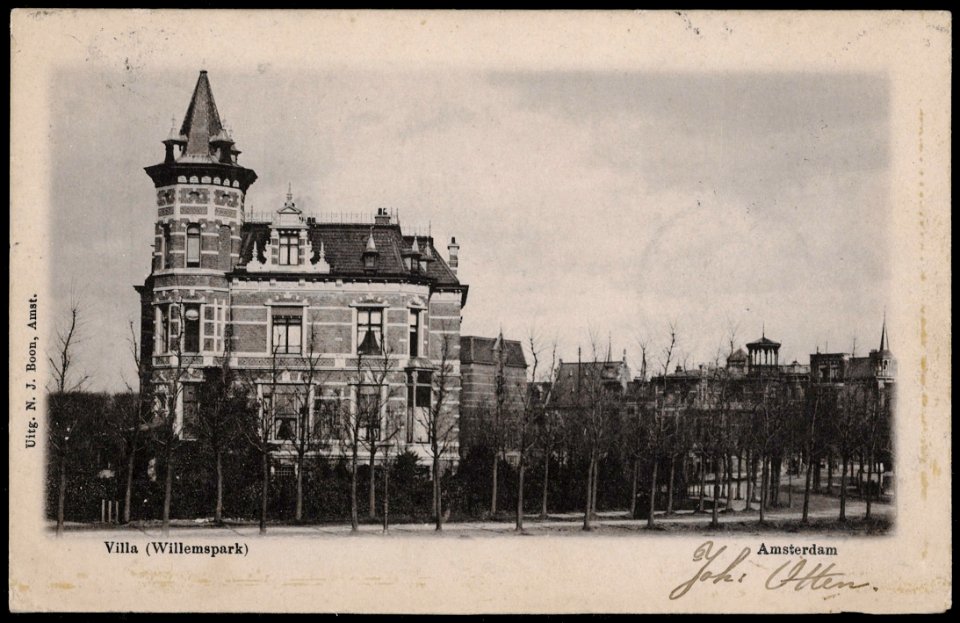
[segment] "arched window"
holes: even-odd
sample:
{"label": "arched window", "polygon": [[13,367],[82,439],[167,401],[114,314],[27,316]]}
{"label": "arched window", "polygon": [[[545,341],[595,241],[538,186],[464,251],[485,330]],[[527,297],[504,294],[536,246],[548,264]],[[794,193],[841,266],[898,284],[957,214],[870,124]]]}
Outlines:
{"label": "arched window", "polygon": [[190,224],[187,228],[186,253],[186,263],[187,267],[200,267],[200,226],[196,224]]}

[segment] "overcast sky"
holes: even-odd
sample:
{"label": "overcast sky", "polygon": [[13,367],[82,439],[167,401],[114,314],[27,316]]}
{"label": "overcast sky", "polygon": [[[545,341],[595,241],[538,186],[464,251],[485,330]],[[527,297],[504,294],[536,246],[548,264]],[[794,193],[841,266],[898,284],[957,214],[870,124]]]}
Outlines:
{"label": "overcast sky", "polygon": [[[462,333],[523,339],[534,329],[544,343],[557,338],[562,358],[575,359],[578,345],[590,351],[591,333],[605,351],[609,339],[617,356],[625,348],[636,373],[640,339],[662,349],[668,323],[677,322],[681,355],[690,365],[713,360],[735,326],[737,346],[765,334],[782,343],[781,360],[806,362],[816,348],[850,352],[855,337],[859,354],[876,347],[890,283],[888,235],[888,83],[873,74],[728,74],[600,72],[404,72],[285,70],[265,64],[244,73],[207,67],[216,102],[241,151],[240,162],[260,175],[247,196],[247,207],[261,212],[280,208],[289,182],[298,205],[308,212],[372,212],[380,206],[399,210],[402,226],[430,227],[443,254],[451,234],[460,244],[461,279],[470,286]],[[138,298],[132,287],[148,275],[155,213],[152,184],[142,167],[160,162],[172,116],[179,127],[201,66],[163,72],[76,70],[58,72],[52,103],[53,292],[79,291],[88,311],[81,357],[97,389],[117,389],[134,374],[125,343],[128,321],[138,318]],[[62,314],[68,297],[61,296],[55,311]]]}

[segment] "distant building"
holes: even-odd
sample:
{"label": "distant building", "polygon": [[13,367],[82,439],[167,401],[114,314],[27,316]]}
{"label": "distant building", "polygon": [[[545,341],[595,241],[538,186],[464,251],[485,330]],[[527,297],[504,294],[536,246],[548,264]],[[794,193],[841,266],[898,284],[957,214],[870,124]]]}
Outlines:
{"label": "distant building", "polygon": [[631,372],[624,352],[622,360],[603,360],[568,362],[560,361],[556,373],[548,404],[554,408],[563,409],[572,409],[591,399],[591,394],[602,388],[606,395],[620,399],[627,394],[631,381]]}
{"label": "distant building", "polygon": [[810,368],[811,382],[816,383],[875,382],[882,386],[889,385],[895,381],[898,366],[889,348],[888,339],[884,322],[881,334],[879,349],[871,350],[866,357],[857,357],[851,354],[841,353],[815,353],[810,355]]}
{"label": "distant building", "polygon": [[489,338],[473,336],[460,336],[461,408],[460,431],[460,451],[464,456],[471,450],[484,442],[484,423],[489,422],[497,407],[498,394],[502,393],[503,398],[501,408],[505,421],[505,426],[509,426],[509,418],[515,417],[518,409],[522,409],[523,393],[527,386],[527,364],[521,343],[515,340],[505,340],[502,333],[496,338]]}

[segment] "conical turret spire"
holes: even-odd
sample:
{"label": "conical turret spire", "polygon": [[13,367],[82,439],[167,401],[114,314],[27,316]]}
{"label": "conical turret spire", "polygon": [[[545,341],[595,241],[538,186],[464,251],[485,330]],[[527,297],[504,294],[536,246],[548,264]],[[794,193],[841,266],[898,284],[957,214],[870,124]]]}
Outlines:
{"label": "conical turret spire", "polygon": [[884,312],[884,316],[882,328],[880,346],[879,351],[882,352],[888,350],[887,336],[886,331],[886,318]]}
{"label": "conical turret spire", "polygon": [[210,139],[219,135],[223,129],[220,117],[213,97],[206,70],[201,70],[197,83],[179,133],[187,138],[185,156],[211,156]]}

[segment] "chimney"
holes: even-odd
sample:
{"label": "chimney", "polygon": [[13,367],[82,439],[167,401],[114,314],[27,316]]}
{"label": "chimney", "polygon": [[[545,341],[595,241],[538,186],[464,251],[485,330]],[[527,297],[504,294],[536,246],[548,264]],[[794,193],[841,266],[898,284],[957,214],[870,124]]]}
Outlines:
{"label": "chimney", "polygon": [[456,241],[455,237],[452,237],[449,245],[448,246],[449,266],[454,275],[457,277],[459,260],[458,260],[459,246]]}
{"label": "chimney", "polygon": [[391,217],[387,209],[383,207],[379,208],[375,217],[375,225],[389,225],[391,221]]}

